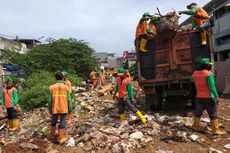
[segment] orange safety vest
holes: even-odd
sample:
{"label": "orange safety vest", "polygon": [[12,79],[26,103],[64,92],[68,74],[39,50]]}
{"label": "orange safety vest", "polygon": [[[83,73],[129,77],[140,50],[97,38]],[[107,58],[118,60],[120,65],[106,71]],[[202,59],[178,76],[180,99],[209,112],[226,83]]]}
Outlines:
{"label": "orange safety vest", "polygon": [[50,86],[49,88],[52,98],[52,113],[55,114],[64,114],[68,113],[68,97],[69,87],[61,83],[57,83],[55,84]]}
{"label": "orange safety vest", "polygon": [[4,95],[4,99],[6,109],[7,108],[13,107],[12,102],[12,93],[17,90],[15,87],[11,87],[13,88],[7,90],[6,88],[3,89]]}
{"label": "orange safety vest", "polygon": [[106,83],[106,75],[105,74],[101,74],[101,79],[103,87]]}
{"label": "orange safety vest", "polygon": [[149,23],[147,26],[156,34],[157,32],[157,30],[154,24]]}
{"label": "orange safety vest", "polygon": [[96,80],[97,79],[96,72],[92,71],[90,74],[90,78],[91,82],[92,80]]}
{"label": "orange safety vest", "polygon": [[126,90],[127,85],[131,82],[131,78],[128,77],[123,79],[123,81],[120,77],[115,81],[117,81],[118,89],[118,97],[121,98],[125,98],[127,95],[127,88]]}
{"label": "orange safety vest", "polygon": [[147,21],[143,21],[142,23],[139,22],[136,28],[136,35],[135,33],[136,40],[140,35],[145,34],[146,34],[147,25]]}
{"label": "orange safety vest", "polygon": [[209,17],[206,11],[201,7],[199,7],[198,10],[194,15],[194,19],[197,26],[199,26],[208,21],[209,21]]}
{"label": "orange safety vest", "polygon": [[195,82],[196,90],[197,88],[197,93],[196,97],[199,98],[211,98],[210,92],[207,81],[207,77],[210,75],[212,75],[212,72],[207,70],[197,70],[199,71],[195,71],[192,75]]}
{"label": "orange safety vest", "polygon": [[72,92],[72,87],[71,83],[67,78],[65,81],[65,85],[69,87],[69,90],[71,94]]}

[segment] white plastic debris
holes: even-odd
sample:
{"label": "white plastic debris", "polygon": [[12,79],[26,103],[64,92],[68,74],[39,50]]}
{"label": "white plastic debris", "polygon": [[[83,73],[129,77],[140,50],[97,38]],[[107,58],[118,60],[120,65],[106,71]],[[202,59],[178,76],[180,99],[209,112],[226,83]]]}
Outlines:
{"label": "white plastic debris", "polygon": [[195,141],[199,138],[198,135],[193,134],[189,136],[189,139],[193,141]]}
{"label": "white plastic debris", "polygon": [[230,144],[226,144],[224,147],[230,150]]}
{"label": "white plastic debris", "polygon": [[132,139],[140,139],[144,136],[142,132],[138,131],[133,133],[130,135],[131,140]]}
{"label": "white plastic debris", "polygon": [[67,145],[65,146],[70,147],[74,147],[75,145],[75,141],[72,137],[67,141]]}
{"label": "white plastic debris", "polygon": [[201,121],[208,123],[210,123],[210,118],[206,117],[202,117],[204,118],[201,118]]}

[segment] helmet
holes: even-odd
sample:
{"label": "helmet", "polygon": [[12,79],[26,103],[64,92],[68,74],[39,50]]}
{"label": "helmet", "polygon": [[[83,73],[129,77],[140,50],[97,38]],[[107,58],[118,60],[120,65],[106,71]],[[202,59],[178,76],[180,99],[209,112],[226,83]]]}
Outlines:
{"label": "helmet", "polygon": [[56,80],[62,80],[63,79],[63,75],[61,71],[57,71],[55,74]]}
{"label": "helmet", "polygon": [[67,76],[68,73],[65,71],[63,71],[62,74],[64,77]]}
{"label": "helmet", "polygon": [[200,64],[212,64],[214,63],[210,62],[209,58],[203,58],[201,59],[200,60]]}
{"label": "helmet", "polygon": [[197,3],[193,3],[195,2],[192,3],[188,5],[187,4],[187,9],[191,9],[192,4],[193,5],[197,5]]}
{"label": "helmet", "polygon": [[8,83],[9,82],[13,83],[13,79],[9,77],[7,77],[5,81],[6,82]]}
{"label": "helmet", "polygon": [[149,12],[145,12],[143,15],[143,19],[144,18],[151,15],[150,14]]}
{"label": "helmet", "polygon": [[125,69],[123,68],[119,68],[118,70],[118,74],[116,75],[121,76],[125,73]]}

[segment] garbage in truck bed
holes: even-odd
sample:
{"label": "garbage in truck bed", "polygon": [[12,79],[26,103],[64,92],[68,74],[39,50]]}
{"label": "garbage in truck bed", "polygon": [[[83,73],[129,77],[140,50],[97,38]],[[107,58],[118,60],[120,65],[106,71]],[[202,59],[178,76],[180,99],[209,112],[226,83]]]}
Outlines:
{"label": "garbage in truck bed", "polygon": [[162,39],[163,40],[167,39],[171,39],[175,36],[177,31],[178,31],[179,23],[179,18],[176,13],[175,10],[174,12],[170,12],[163,16],[160,14],[159,14],[160,16],[159,21],[158,21],[156,26],[157,30],[158,34],[157,32],[157,37]]}

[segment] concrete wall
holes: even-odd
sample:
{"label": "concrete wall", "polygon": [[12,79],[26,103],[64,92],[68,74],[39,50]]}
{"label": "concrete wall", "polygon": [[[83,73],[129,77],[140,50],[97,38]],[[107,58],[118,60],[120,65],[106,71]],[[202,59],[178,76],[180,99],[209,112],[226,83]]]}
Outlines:
{"label": "concrete wall", "polygon": [[18,43],[14,41],[1,37],[0,38],[0,50],[9,50],[16,51],[20,53],[25,53],[27,50],[26,44],[20,43]]}
{"label": "concrete wall", "polygon": [[230,59],[229,57],[226,61],[222,62],[217,62],[215,63],[216,75],[216,84],[218,92],[223,93],[224,90],[227,85],[228,84],[225,84],[229,82],[226,82],[226,77],[229,76],[230,76]]}
{"label": "concrete wall", "polygon": [[213,29],[214,38],[215,42],[215,46],[214,48],[216,52],[224,51],[225,50],[229,50],[230,48],[230,42],[225,44],[219,45],[218,44],[216,40],[219,38],[229,35],[230,35],[230,12],[228,12],[218,19],[216,19],[214,23],[215,25]]}

